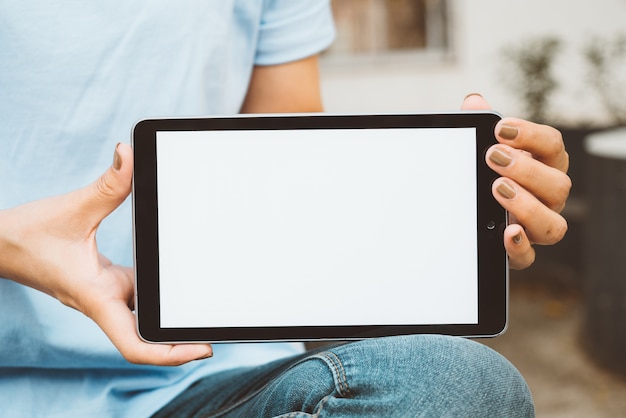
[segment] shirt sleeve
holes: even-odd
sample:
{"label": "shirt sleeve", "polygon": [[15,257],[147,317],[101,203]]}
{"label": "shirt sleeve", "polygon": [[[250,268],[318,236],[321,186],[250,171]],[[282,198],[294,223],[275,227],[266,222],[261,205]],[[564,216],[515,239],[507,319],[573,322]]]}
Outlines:
{"label": "shirt sleeve", "polygon": [[270,65],[288,62],[304,58],[319,53],[330,45],[335,37],[335,29],[329,0],[266,0],[261,18],[255,63],[257,65]]}

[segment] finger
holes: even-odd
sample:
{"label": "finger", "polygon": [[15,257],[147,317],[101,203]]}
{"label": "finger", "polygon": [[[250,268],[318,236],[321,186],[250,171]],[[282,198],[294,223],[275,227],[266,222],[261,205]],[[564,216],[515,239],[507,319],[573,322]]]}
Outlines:
{"label": "finger", "polygon": [[524,269],[532,265],[535,260],[535,251],[526,235],[522,226],[518,224],[511,224],[504,230],[504,245],[509,257],[509,268],[519,270]]}
{"label": "finger", "polygon": [[529,240],[534,243],[545,245],[553,244],[561,240],[564,236],[567,230],[567,223],[564,218],[554,211],[548,208],[535,197],[521,186],[510,179],[499,178],[492,184],[492,192],[497,201],[522,225],[523,225]]}
{"label": "finger", "polygon": [[126,300],[128,308],[133,312],[135,308],[135,290],[134,281],[135,273],[133,268],[118,265],[112,266],[122,272],[128,283],[128,287],[132,291],[128,292]]}
{"label": "finger", "polygon": [[100,264],[104,267],[108,267],[112,266],[112,264],[111,260],[107,258],[107,257],[100,253],[98,253],[98,259]]}
{"label": "finger", "polygon": [[571,180],[566,174],[559,170],[537,161],[526,153],[503,144],[499,144],[489,148],[486,154],[486,161],[490,168],[502,176],[513,180],[535,196],[550,209],[560,213],[564,207],[572,185]]}
{"label": "finger", "polygon": [[71,197],[75,200],[76,211],[80,213],[82,218],[87,217],[95,227],[123,202],[130,193],[133,168],[133,161],[132,150],[129,145],[120,143],[116,147],[112,165],[94,182],[88,186],[76,192],[76,195]]}
{"label": "finger", "polygon": [[110,263],[108,266],[104,266],[107,271],[117,277],[115,282],[117,285],[114,290],[112,286],[108,286],[111,293],[115,299],[121,299],[125,301],[128,308],[132,311],[134,310],[135,302],[134,269],[130,267],[127,267]]}
{"label": "finger", "polygon": [[491,107],[487,101],[478,93],[472,93],[466,96],[461,107],[462,110],[491,110]]}
{"label": "finger", "polygon": [[537,124],[523,120],[514,118],[504,118],[496,124],[495,131],[497,140],[502,143],[517,149],[528,151],[538,160],[565,173],[566,173],[569,167],[569,156],[566,151],[561,133],[556,129],[546,125]]}
{"label": "finger", "polygon": [[137,364],[145,364],[169,366],[179,365],[195,360],[207,358],[212,356],[212,348],[210,344],[181,344],[177,345],[148,343],[140,339],[135,328],[135,317],[125,304],[121,301],[110,301],[100,309],[94,312],[92,319],[100,326],[127,361]]}

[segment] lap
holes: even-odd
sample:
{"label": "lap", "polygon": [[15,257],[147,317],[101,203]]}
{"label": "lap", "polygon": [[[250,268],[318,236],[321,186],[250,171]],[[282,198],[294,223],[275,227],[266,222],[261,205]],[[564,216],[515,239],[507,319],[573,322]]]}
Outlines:
{"label": "lap", "polygon": [[532,401],[527,386],[515,368],[499,354],[481,344],[466,339],[432,335],[416,335],[366,340],[320,349],[292,358],[277,361],[260,367],[235,369],[209,376],[197,382],[155,416],[287,417],[331,416],[335,417],[392,416],[533,416]]}

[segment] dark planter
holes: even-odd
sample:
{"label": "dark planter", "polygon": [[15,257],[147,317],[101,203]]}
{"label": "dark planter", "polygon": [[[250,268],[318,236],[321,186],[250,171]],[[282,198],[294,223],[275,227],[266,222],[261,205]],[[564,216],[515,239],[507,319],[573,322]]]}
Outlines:
{"label": "dark planter", "polygon": [[530,270],[537,269],[551,272],[550,276],[557,278],[565,282],[559,284],[581,289],[583,279],[582,274],[584,267],[584,228],[588,206],[587,199],[586,169],[588,156],[584,148],[584,141],[587,136],[602,130],[598,128],[573,128],[556,126],[562,133],[566,148],[570,158],[570,166],[568,174],[572,181],[572,187],[567,204],[562,213],[568,223],[568,231],[562,241],[555,245],[547,246],[535,246],[536,254],[536,261]]}
{"label": "dark planter", "polygon": [[588,351],[601,363],[611,370],[626,376],[626,128],[614,131],[591,136],[588,141],[588,154],[586,168],[586,190],[588,208],[584,231],[585,276],[584,281],[585,314],[584,321],[584,338]]}

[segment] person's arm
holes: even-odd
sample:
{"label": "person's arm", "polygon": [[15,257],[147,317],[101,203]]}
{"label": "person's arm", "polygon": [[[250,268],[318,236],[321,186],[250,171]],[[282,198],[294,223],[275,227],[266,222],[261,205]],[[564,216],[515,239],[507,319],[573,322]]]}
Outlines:
{"label": "person's arm", "polygon": [[[496,199],[510,214],[510,225],[504,230],[504,242],[509,258],[509,265],[515,269],[522,269],[531,265],[535,259],[535,252],[531,244],[551,245],[559,242],[564,236],[567,230],[567,222],[560,214],[564,207],[571,188],[571,179],[566,175],[569,165],[569,158],[560,132],[552,127],[514,118],[504,118],[495,126],[495,133],[499,144],[493,146],[487,151],[486,158],[487,164],[502,177],[495,180],[491,191]],[[468,110],[488,110],[491,106],[479,95],[471,95],[465,98],[462,108]]]}
{"label": "person's arm", "polygon": [[323,110],[319,84],[319,80],[317,56],[312,56],[301,60],[273,66],[256,66],[253,71],[249,86],[247,95],[241,109],[241,113],[285,113],[308,112],[319,112]]}
{"label": "person's arm", "polygon": [[101,177],[91,184],[77,191],[32,202],[13,208],[0,211],[0,276],[47,293],[66,305],[83,313],[97,323],[126,359],[131,362],[164,365],[175,365],[212,355],[212,346],[205,344],[162,345],[149,344],[141,340],[136,332],[135,319],[132,309],[134,297],[133,272],[131,268],[114,265],[98,251],[95,235],[101,221],[126,199],[130,192],[133,167],[132,149],[126,144],[121,144],[116,147],[113,164]]}
{"label": "person's arm", "polygon": [[[137,334],[133,309],[134,294],[133,273],[131,268],[114,265],[97,250],[96,232],[102,220],[123,202],[130,194],[133,165],[132,150],[128,144],[118,144],[112,165],[101,177],[87,187],[70,193],[33,202],[13,208],[0,210],[0,276],[44,292],[91,318],[105,333],[125,358],[130,362],[161,365],[175,365],[211,356],[213,350],[209,344],[150,344],[141,340]],[[242,112],[313,112],[321,110],[316,58],[312,57],[299,61],[280,65],[255,68]]]}

